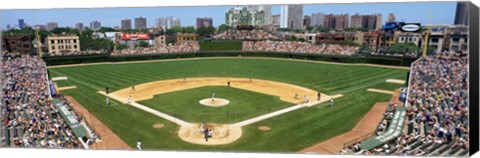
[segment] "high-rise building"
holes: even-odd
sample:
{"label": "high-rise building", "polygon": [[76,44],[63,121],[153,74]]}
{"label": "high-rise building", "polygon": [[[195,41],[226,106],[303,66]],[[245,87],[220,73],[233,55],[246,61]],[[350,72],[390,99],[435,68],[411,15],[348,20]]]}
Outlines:
{"label": "high-rise building", "polygon": [[11,28],[11,27],[8,23],[6,27],[7,27],[7,30],[10,30]]}
{"label": "high-rise building", "polygon": [[264,15],[264,24],[262,25],[271,25],[272,23],[272,5],[251,5],[246,7],[248,8],[246,9],[250,9],[248,10],[258,12],[263,11]]}
{"label": "high-rise building", "polygon": [[75,26],[75,28],[81,31],[82,29],[83,31],[83,23],[79,22],[81,23],[77,23]]}
{"label": "high-rise building", "polygon": [[387,22],[395,22],[396,21],[395,16],[393,13],[391,13],[388,15]]}
{"label": "high-rise building", "polygon": [[169,29],[173,27],[180,26],[181,26],[181,20],[179,18],[175,17],[163,17],[155,19],[155,26],[159,28]]}
{"label": "high-rise building", "polygon": [[24,19],[20,19],[18,20],[19,24],[19,28],[22,29],[25,27]]}
{"label": "high-rise building", "polygon": [[325,16],[324,25],[326,27],[331,28],[337,30],[342,30],[348,27],[349,25],[349,14],[340,14],[338,15],[330,14]]}
{"label": "high-rise building", "polygon": [[351,28],[358,28],[363,27],[363,16],[358,14],[353,15],[351,16],[350,25]]}
{"label": "high-rise building", "polygon": [[377,14],[376,17],[376,19],[375,23],[376,21],[375,28],[377,30],[383,29],[382,28],[382,22],[383,24],[382,18],[383,20],[382,14]]}
{"label": "high-rise building", "polygon": [[99,29],[101,27],[101,23],[98,21],[92,21],[90,24],[90,29],[95,30]]}
{"label": "high-rise building", "polygon": [[48,23],[47,24],[47,30],[50,31],[58,27],[58,23],[54,22],[50,22]]}
{"label": "high-rise building", "polygon": [[175,17],[170,17],[168,18],[167,19],[167,26],[168,30],[170,28],[176,27],[180,27],[181,25],[181,20],[179,18]]}
{"label": "high-rise building", "polygon": [[131,19],[124,19],[122,20],[121,21],[121,30],[127,30],[132,29],[132,23]]}
{"label": "high-rise building", "polygon": [[469,11],[469,2],[465,1],[466,2],[457,2],[456,11],[455,15],[454,24],[459,25],[468,25],[469,23],[469,17],[468,19]]}
{"label": "high-rise building", "polygon": [[319,26],[324,26],[325,14],[321,12],[317,12],[319,13],[312,13],[311,18],[311,25],[314,26],[318,27]]}
{"label": "high-rise building", "polygon": [[280,14],[275,14],[277,15],[273,15],[272,18],[272,25],[277,26],[281,25],[280,24]]}
{"label": "high-rise building", "polygon": [[382,16],[381,14],[363,15],[356,14],[351,16],[350,25],[351,28],[358,28],[375,29],[380,29],[382,24]]}
{"label": "high-rise building", "polygon": [[299,5],[282,5],[281,8],[281,14],[280,27],[283,28],[298,29],[302,29],[303,27],[303,5],[301,4],[297,4]]}
{"label": "high-rise building", "polygon": [[213,25],[213,21],[212,18],[206,17],[202,18],[196,18],[196,28],[212,27],[211,26]]}
{"label": "high-rise building", "polygon": [[247,7],[235,7],[226,12],[226,23],[228,26],[235,27],[239,25],[246,25],[259,26],[263,26],[265,22],[264,21],[264,11],[260,11],[248,10]]}
{"label": "high-rise building", "polygon": [[147,27],[147,22],[146,18],[140,17],[134,19],[135,23],[135,29],[146,29]]}
{"label": "high-rise building", "polygon": [[307,15],[305,15],[303,19],[303,25],[306,27],[311,26],[311,16]]}
{"label": "high-rise building", "polygon": [[167,24],[167,18],[163,17],[155,19],[155,26],[158,28],[166,28]]}

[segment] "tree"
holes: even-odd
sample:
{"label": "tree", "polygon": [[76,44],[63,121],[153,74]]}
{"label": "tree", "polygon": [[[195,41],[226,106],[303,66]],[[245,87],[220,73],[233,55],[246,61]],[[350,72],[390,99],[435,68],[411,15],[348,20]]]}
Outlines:
{"label": "tree", "polygon": [[74,29],[63,27],[58,27],[49,32],[56,34],[63,34],[61,33],[69,34],[78,35],[76,36],[80,35],[80,31],[78,29]]}
{"label": "tree", "polygon": [[349,28],[345,28],[344,31],[347,32],[352,32],[361,31],[364,32],[369,30],[367,28],[359,27],[351,27]]}
{"label": "tree", "polygon": [[183,27],[182,29],[182,33],[195,33],[195,28],[192,26],[188,26],[190,27]]}
{"label": "tree", "polygon": [[322,26],[318,26],[316,30],[316,31],[321,32],[328,32],[332,30],[331,28]]}
{"label": "tree", "polygon": [[218,28],[218,32],[222,32],[227,31],[230,27],[228,25],[224,24],[220,25]]}
{"label": "tree", "polygon": [[208,27],[202,27],[197,29],[196,32],[199,36],[203,37],[214,34],[215,30],[215,28],[210,26]]}
{"label": "tree", "polygon": [[138,42],[135,46],[136,47],[143,47],[144,48],[149,47],[149,43],[144,41],[142,41]]}
{"label": "tree", "polygon": [[96,31],[99,32],[103,33],[108,32],[114,32],[119,31],[110,27],[101,27]]}
{"label": "tree", "polygon": [[292,35],[290,35],[287,40],[290,41],[297,41],[298,40],[296,36]]}
{"label": "tree", "polygon": [[128,47],[128,45],[124,44],[118,44],[116,47],[117,50],[121,50],[129,48]]}
{"label": "tree", "polygon": [[412,42],[409,42],[405,43],[397,43],[393,44],[390,46],[386,48],[385,53],[396,54],[403,54],[412,52],[416,52],[418,51],[418,47],[413,43]]}
{"label": "tree", "polygon": [[312,32],[314,28],[313,26],[307,26],[306,29],[308,32]]}
{"label": "tree", "polygon": [[372,47],[368,44],[367,43],[363,43],[359,48],[356,53],[361,54],[371,54],[373,51]]}

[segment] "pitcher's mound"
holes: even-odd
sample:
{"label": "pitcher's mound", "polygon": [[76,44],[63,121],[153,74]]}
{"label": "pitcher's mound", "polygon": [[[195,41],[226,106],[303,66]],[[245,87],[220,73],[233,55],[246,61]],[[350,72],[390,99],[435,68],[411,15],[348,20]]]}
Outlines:
{"label": "pitcher's mound", "polygon": [[258,129],[262,131],[267,131],[271,129],[270,127],[266,126],[259,126]]}
{"label": "pitcher's mound", "polygon": [[164,126],[165,125],[161,123],[157,123],[153,125],[153,128],[163,128]]}
{"label": "pitcher's mound", "polygon": [[201,130],[200,127],[202,126],[199,124],[192,124],[188,126],[181,126],[181,127],[179,131],[179,137],[183,140],[187,142],[195,144],[210,145],[217,145],[228,144],[233,142],[237,140],[241,137],[242,133],[241,127],[221,124],[207,124],[205,128],[212,129],[212,137],[208,139],[208,141],[205,140],[205,136]]}
{"label": "pitcher's mound", "polygon": [[216,98],[213,100],[210,98],[206,99],[203,99],[198,102],[201,104],[207,106],[215,107],[224,106],[230,103],[229,102],[227,99],[220,98]]}

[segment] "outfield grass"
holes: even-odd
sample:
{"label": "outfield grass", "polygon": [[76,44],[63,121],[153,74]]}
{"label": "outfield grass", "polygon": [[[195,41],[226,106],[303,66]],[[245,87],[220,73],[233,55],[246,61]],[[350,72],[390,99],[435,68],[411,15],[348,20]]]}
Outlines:
{"label": "outfield grass", "polygon": [[[153,99],[139,102],[140,104],[145,105],[154,109],[171,115],[188,122],[203,122],[212,123],[231,124],[245,120],[271,112],[285,108],[292,105],[291,103],[283,102],[278,97],[240,89],[229,87],[211,86],[213,87],[204,87],[168,93],[159,95],[155,95]],[[229,100],[230,104],[220,107],[211,107],[200,104],[199,100],[210,98],[214,91],[216,98],[223,98]]]}
{"label": "outfield grass", "polygon": [[[147,149],[180,150],[248,151],[289,152],[298,151],[332,137],[348,131],[366,114],[376,101],[389,101],[390,95],[365,91],[369,88],[373,88],[392,90],[401,86],[384,82],[389,78],[406,79],[407,70],[390,68],[350,65],[340,65],[267,59],[238,58],[210,59],[126,64],[83,66],[76,67],[54,68],[50,69],[50,77],[67,76],[68,80],[58,82],[59,87],[74,85],[78,88],[62,91],[63,94],[72,96],[103,122],[128,144],[134,148],[137,139],[142,139],[143,147]],[[191,144],[183,141],[177,136],[179,127],[175,124],[127,105],[120,104],[112,106],[104,106],[105,97],[95,92],[102,90],[107,86],[114,90],[126,88],[132,85],[153,81],[178,78],[185,77],[248,77],[290,83],[320,91],[329,95],[342,93],[344,96],[336,100],[333,109],[323,105],[301,109],[243,127],[243,134],[241,138],[232,144],[216,146],[208,146]],[[272,127],[271,131],[260,131],[256,128],[260,125],[266,125]],[[166,127],[159,129],[151,128],[154,123],[163,123]]]}

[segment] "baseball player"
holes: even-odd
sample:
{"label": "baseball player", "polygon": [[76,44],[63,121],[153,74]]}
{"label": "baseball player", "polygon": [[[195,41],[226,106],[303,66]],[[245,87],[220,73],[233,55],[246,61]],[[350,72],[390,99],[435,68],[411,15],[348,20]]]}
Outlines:
{"label": "baseball player", "polygon": [[142,150],[141,145],[142,144],[140,140],[137,140],[137,148],[138,150]]}
{"label": "baseball player", "polygon": [[109,97],[106,97],[106,104],[108,107],[109,103]]}
{"label": "baseball player", "polygon": [[227,84],[228,87],[230,87],[230,81],[228,81]]}
{"label": "baseball player", "polygon": [[308,103],[309,101],[308,95],[307,97],[305,94],[304,99],[305,99],[305,103]]}
{"label": "baseball player", "polygon": [[213,102],[215,97],[215,93],[213,93],[212,96],[212,102]]}
{"label": "baseball player", "polygon": [[135,86],[132,86],[131,89],[134,93],[135,90]]}
{"label": "baseball player", "polygon": [[127,99],[128,104],[132,103],[131,102],[131,95],[129,95],[129,97]]}
{"label": "baseball player", "polygon": [[321,98],[321,94],[318,90],[317,95],[317,99],[319,102]]}
{"label": "baseball player", "polygon": [[333,107],[334,103],[334,101],[332,97],[330,100],[330,107]]}
{"label": "baseball player", "polygon": [[299,96],[298,93],[295,93],[294,98],[297,99],[298,99]]}

